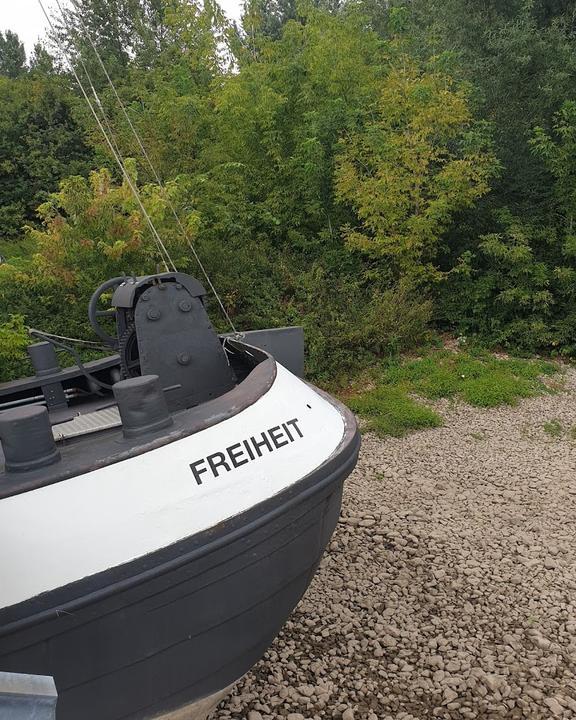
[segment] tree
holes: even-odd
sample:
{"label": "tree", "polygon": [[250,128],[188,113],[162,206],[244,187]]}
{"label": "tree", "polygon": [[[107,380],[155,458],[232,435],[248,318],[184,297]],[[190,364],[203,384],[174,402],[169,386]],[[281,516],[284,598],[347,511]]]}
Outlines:
{"label": "tree", "polygon": [[503,210],[496,214],[496,231],[482,236],[475,251],[464,253],[456,273],[451,274],[447,285],[444,311],[458,329],[465,334],[478,334],[488,343],[502,347],[517,353],[530,354],[537,352],[558,353],[572,357],[576,352],[576,273],[574,248],[568,254],[564,238],[551,227],[527,221]]}
{"label": "tree", "polygon": [[471,100],[479,117],[492,124],[496,152],[504,169],[494,184],[494,191],[489,200],[491,209],[507,206],[515,212],[535,217],[545,211],[550,199],[550,176],[540,159],[529,151],[528,143],[535,125],[550,129],[553,115],[559,110],[565,99],[576,96],[576,57],[573,32],[570,26],[570,4],[551,0],[489,0],[472,4],[467,0],[443,0],[437,3],[426,0],[399,0],[398,4],[404,9],[404,23],[401,35],[410,51],[425,60],[431,56],[441,57],[449,73],[456,78],[468,82],[473,89]]}
{"label": "tree", "polygon": [[[79,176],[72,176],[61,182],[58,192],[51,194],[38,210],[43,227],[28,229],[37,250],[36,263],[37,271],[70,287],[81,285],[94,288],[101,280],[130,271],[140,275],[153,270],[161,258],[127,182],[115,187],[108,169],[91,172],[89,179]],[[150,215],[156,215],[153,197],[148,202]],[[134,174],[133,161],[127,161],[128,166]],[[132,182],[137,183],[135,173]]]}
{"label": "tree", "polygon": [[[12,259],[0,266],[0,359],[8,363],[7,371],[11,376],[18,370],[17,361],[25,344],[22,322],[11,316],[19,315],[26,324],[63,335],[89,338],[93,335],[87,320],[87,305],[92,292],[103,280],[128,273],[146,274],[155,272],[158,266],[163,269],[157,247],[127,183],[120,185],[113,183],[109,170],[101,169],[90,174],[89,179],[74,175],[62,181],[57,192],[51,194],[37,210],[41,225],[25,227],[27,243],[31,250],[28,259]],[[170,250],[181,260],[183,240],[164,219],[169,216],[165,199],[157,187],[142,187],[141,191],[144,202]],[[126,165],[137,183],[133,162],[128,160]],[[0,374],[4,370],[0,361]]]}
{"label": "tree", "polygon": [[250,0],[245,3],[242,18],[242,26],[247,36],[251,38],[256,34],[275,39],[279,39],[286,23],[291,20],[296,20],[298,16],[297,9],[297,0]]}
{"label": "tree", "polygon": [[241,21],[244,32],[252,41],[256,35],[273,39],[280,39],[285,26],[289,21],[303,19],[308,15],[311,10],[322,10],[332,13],[338,12],[344,5],[343,0],[309,0],[305,3],[298,0],[247,0],[244,4],[244,10]]}
{"label": "tree", "polygon": [[228,77],[215,98],[217,143],[206,149],[204,160],[212,164],[227,163],[234,168],[234,176],[244,178],[252,216],[258,225],[253,228],[255,235],[264,234],[279,246],[288,244],[294,249],[310,253],[325,253],[328,246],[335,248],[341,245],[338,231],[341,215],[349,216],[334,200],[334,164],[339,139],[343,133],[354,128],[365,109],[373,103],[377,95],[377,82],[382,73],[380,41],[366,29],[361,18],[354,16],[335,16],[312,10],[304,22],[289,21],[279,41],[263,40],[258,58],[242,66],[241,72]]}
{"label": "tree", "polygon": [[555,117],[553,136],[540,127],[536,127],[531,143],[533,150],[543,161],[554,178],[555,220],[560,226],[562,234],[565,238],[565,254],[576,258],[576,101],[566,101]]}
{"label": "tree", "polygon": [[421,71],[409,58],[401,58],[383,81],[377,106],[367,114],[365,125],[344,139],[337,169],[337,193],[341,201],[351,203],[360,222],[343,230],[348,246],[391,264],[397,275],[418,282],[439,276],[434,263],[442,235],[449,228],[455,212],[468,208],[489,191],[489,182],[497,173],[498,165],[484,127],[473,121],[465,91],[457,87],[449,77],[436,71]]}
{"label": "tree", "polygon": [[[83,61],[98,88],[105,84],[105,79],[90,44],[90,39],[97,48],[108,71],[113,78],[120,77],[127,71],[136,38],[131,36],[134,29],[134,12],[138,10],[139,3],[130,0],[74,0],[64,11],[63,16],[56,25],[58,40],[65,48],[68,56]],[[78,61],[78,72],[82,75],[82,69]]]}
{"label": "tree", "polygon": [[55,74],[56,70],[56,62],[54,57],[41,42],[39,42],[34,45],[33,51],[30,57],[29,66],[30,73],[36,76],[47,76]]}
{"label": "tree", "polygon": [[130,67],[149,69],[155,67],[163,52],[170,47],[173,39],[170,35],[167,17],[190,4],[180,0],[113,0],[72,0],[56,25],[57,40],[64,46],[68,55],[74,59],[82,76],[84,66],[89,73],[96,88],[105,88],[107,80],[94,51],[96,47],[109,75],[116,81],[123,82]]}
{"label": "tree", "polygon": [[[489,341],[523,353],[542,351],[572,355],[576,354],[576,231],[575,226],[576,208],[576,103],[568,100],[555,117],[553,133],[549,133],[540,127],[535,129],[530,146],[553,177],[552,196],[547,213],[536,220],[517,217],[507,210],[500,210],[495,215],[497,226],[493,232],[481,236],[477,248],[462,255],[458,269],[448,284],[446,309],[452,320],[465,332],[479,332]],[[450,298],[457,298],[457,308]]]}
{"label": "tree", "polygon": [[[137,2],[133,0],[113,3],[110,8],[117,16],[113,26],[130,36],[130,44],[116,48],[97,27],[91,30],[88,23],[98,26],[98,14],[107,10],[107,4],[92,0],[78,0],[71,9],[70,24],[61,28],[64,41],[77,58],[81,57],[97,90],[115,140],[123,155],[137,158],[139,175],[145,183],[155,179],[133,134],[130,123],[136,128],[157,171],[164,180],[196,169],[200,145],[209,144],[212,135],[213,113],[212,93],[215,85],[220,83],[227,64],[226,48],[228,24],[217,4],[207,1],[203,3],[182,0]],[[109,149],[87,106],[81,104],[79,115],[89,141],[98,156],[98,164],[114,165]],[[88,30],[115,85],[115,91],[110,87],[83,28]],[[130,119],[129,124],[119,105],[116,92],[121,98]],[[84,67],[80,66],[79,74],[87,87]],[[79,11],[81,2],[85,12]]]}
{"label": "tree", "polygon": [[23,74],[26,70],[26,55],[23,43],[21,43],[17,34],[9,30],[4,33],[0,32],[0,75],[4,75],[10,78],[15,78]]}
{"label": "tree", "polygon": [[0,106],[0,238],[13,240],[17,238],[23,225],[34,220],[36,207],[46,198],[49,192],[56,189],[60,178],[72,173],[86,173],[90,166],[92,154],[84,142],[84,131],[78,124],[74,114],[77,101],[71,93],[64,78],[54,77],[37,77],[33,74],[14,79],[0,76],[0,95],[2,99]]}

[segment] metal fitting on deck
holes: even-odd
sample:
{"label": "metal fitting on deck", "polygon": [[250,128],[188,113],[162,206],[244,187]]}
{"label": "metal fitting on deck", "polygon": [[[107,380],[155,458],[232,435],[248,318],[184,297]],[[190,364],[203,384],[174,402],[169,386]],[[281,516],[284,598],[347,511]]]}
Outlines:
{"label": "metal fitting on deck", "polygon": [[173,423],[159,379],[158,375],[146,375],[121,381],[112,386],[122,421],[124,437],[130,438],[165,428]]}
{"label": "metal fitting on deck", "polygon": [[28,352],[37,376],[49,375],[60,372],[60,368],[54,346],[48,342],[41,342],[28,346]]}
{"label": "metal fitting on deck", "polygon": [[0,413],[0,438],[5,458],[5,467],[7,472],[25,472],[50,465],[60,460],[60,454],[55,444],[51,425],[47,409],[42,406],[29,406],[6,410]]}

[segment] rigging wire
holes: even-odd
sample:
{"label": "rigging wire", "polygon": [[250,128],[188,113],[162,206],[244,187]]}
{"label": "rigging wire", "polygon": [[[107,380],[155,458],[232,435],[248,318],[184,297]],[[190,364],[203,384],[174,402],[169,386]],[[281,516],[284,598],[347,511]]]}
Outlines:
{"label": "rigging wire", "polygon": [[[74,338],[55,334],[44,331],[42,332],[46,339],[51,338],[77,344],[82,345],[96,349],[109,350],[109,347],[100,342],[95,341],[91,341],[78,338]],[[29,331],[35,329],[31,328],[27,328]]]}
{"label": "rigging wire", "polygon": [[[138,190],[125,166],[123,158],[116,150],[114,141],[110,139],[109,135],[92,103],[67,51],[63,47],[59,42],[59,47],[71,70],[82,94],[87,103],[90,110],[125,180],[133,194],[144,217],[149,226],[167,271],[171,270],[169,264],[176,273],[177,269],[167,249],[159,235],[150,216],[144,206]],[[55,37],[58,37],[55,28],[42,0],[38,0],[41,9]],[[57,0],[61,13],[62,9],[59,0]],[[104,112],[100,102],[99,107]],[[95,96],[97,94],[94,88]]]}
{"label": "rigging wire", "polygon": [[[182,221],[170,198],[165,185],[155,167],[138,131],[134,125],[112,79],[109,74],[98,49],[92,38],[91,34],[82,19],[80,9],[76,0],[71,0],[72,6],[76,9],[80,26],[94,53],[124,117],[155,180],[162,192],[163,197],[172,213],[182,234],[219,305],[224,316],[235,334],[239,334],[225,306],[196,250]],[[93,92],[102,111],[102,106],[96,91],[93,86],[83,60],[80,60],[88,77]],[[65,22],[67,21],[59,0],[56,1]]]}
{"label": "rigging wire", "polygon": [[95,394],[101,395],[103,390],[111,391],[113,386],[98,379],[87,370],[78,352],[74,347],[54,338],[54,336],[29,327],[28,331],[31,336],[51,343],[52,345],[65,351],[71,355],[75,361],[77,366],[90,383],[96,384],[100,390],[94,390]]}

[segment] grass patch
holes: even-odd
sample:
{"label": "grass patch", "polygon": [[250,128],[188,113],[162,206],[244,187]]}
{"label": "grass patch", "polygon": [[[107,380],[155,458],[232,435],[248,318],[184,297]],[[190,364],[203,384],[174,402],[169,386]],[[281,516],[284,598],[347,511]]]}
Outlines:
{"label": "grass patch", "polygon": [[410,430],[442,426],[442,418],[434,411],[411,398],[402,388],[389,385],[384,385],[375,389],[350,399],[348,403],[352,410],[365,418],[367,422],[367,429],[383,436],[386,435],[400,437],[406,434]]}
{"label": "grass patch", "polygon": [[366,419],[368,428],[381,435],[401,436],[412,430],[439,426],[443,423],[440,415],[414,398],[414,396],[432,401],[447,398],[459,399],[474,406],[489,408],[505,404],[514,405],[521,399],[553,391],[543,380],[559,371],[554,364],[538,360],[498,358],[488,353],[453,352],[443,350],[431,352],[422,358],[389,362],[375,372],[373,378],[374,388],[356,394],[347,401],[351,408]]}
{"label": "grass patch", "polygon": [[410,392],[431,400],[446,398],[457,397],[472,405],[479,407],[494,407],[504,404],[516,404],[519,399],[529,397],[549,391],[541,376],[550,376],[557,372],[557,367],[550,362],[515,359],[500,359],[487,353],[470,354],[441,351],[422,358],[405,362],[395,363],[385,368],[380,378],[382,383],[402,386]]}

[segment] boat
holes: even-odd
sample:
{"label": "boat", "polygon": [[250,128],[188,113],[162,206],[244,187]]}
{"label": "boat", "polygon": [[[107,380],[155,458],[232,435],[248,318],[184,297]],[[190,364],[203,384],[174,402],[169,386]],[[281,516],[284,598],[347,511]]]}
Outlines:
{"label": "boat", "polygon": [[[200,281],[178,271],[139,277],[115,277],[98,288],[89,304],[89,318],[100,341],[111,349],[105,357],[85,363],[68,339],[37,332],[28,352],[36,375],[0,385],[0,672],[53,676],[58,691],[57,720],[114,720],[202,718],[264,654],[308,588],[338,521],[344,481],[356,464],[360,442],[355,418],[345,406],[303,379],[302,330],[295,328],[217,335],[207,314],[206,293]],[[56,350],[70,351],[76,364],[61,368]]]}

